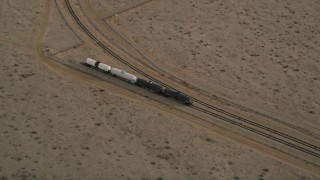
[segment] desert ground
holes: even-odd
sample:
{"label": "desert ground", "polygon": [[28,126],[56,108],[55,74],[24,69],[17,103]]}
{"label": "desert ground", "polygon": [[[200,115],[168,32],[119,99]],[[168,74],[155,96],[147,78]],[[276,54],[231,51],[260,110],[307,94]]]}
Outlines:
{"label": "desert ground", "polygon": [[[219,124],[203,123],[201,119],[209,118],[190,110],[184,106],[148,92],[136,93],[137,89],[119,80],[97,78],[100,74],[91,70],[86,73],[78,69],[85,69],[79,63],[90,57],[132,73],[134,72],[99,48],[79,27],[67,10],[65,1],[51,0],[35,1],[2,0],[0,4],[0,52],[1,56],[0,85],[0,179],[320,179],[320,160],[315,157],[304,164],[261,143],[258,136],[256,142],[249,138],[247,133],[232,129],[228,129]],[[306,139],[319,147],[320,113],[320,4],[317,0],[277,1],[236,1],[202,0],[198,1],[112,0],[96,0],[92,1],[69,0],[78,16],[93,34],[104,43],[133,64],[165,82],[209,103],[217,104],[222,108],[256,120]]]}

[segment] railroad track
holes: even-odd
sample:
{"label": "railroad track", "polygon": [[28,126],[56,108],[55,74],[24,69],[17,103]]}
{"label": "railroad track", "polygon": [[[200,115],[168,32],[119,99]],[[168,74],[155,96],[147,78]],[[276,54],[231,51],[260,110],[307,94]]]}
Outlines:
{"label": "railroad track", "polygon": [[[191,108],[216,118],[222,121],[244,129],[251,132],[272,140],[292,148],[310,155],[315,157],[320,158],[320,147],[294,137],[276,130],[260,124],[250,120],[236,115],[226,111],[204,102],[196,98],[192,97],[194,102],[207,108],[202,108],[198,106],[192,105]],[[113,57],[141,75],[165,87],[178,91],[174,88],[156,79],[139,69],[134,66],[118,55],[105,45],[90,32],[84,25],[77,16],[74,11],[70,4],[69,0],[64,0],[67,8],[74,19],[83,31],[105,51]],[[207,110],[208,109],[213,110],[214,112]]]}

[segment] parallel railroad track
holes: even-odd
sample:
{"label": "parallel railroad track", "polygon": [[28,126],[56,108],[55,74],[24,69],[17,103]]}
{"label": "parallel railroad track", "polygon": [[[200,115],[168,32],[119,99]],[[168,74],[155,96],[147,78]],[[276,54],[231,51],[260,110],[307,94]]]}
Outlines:
{"label": "parallel railroad track", "polygon": [[[200,112],[204,113],[235,126],[240,127],[246,130],[275,141],[282,144],[305,153],[315,157],[320,158],[320,147],[294,137],[276,130],[247,119],[241,117],[226,111],[204,102],[198,99],[192,97],[193,101],[211,110],[216,112],[212,112],[198,106],[193,105],[190,107]],[[177,91],[176,89],[156,79],[139,69],[134,66],[118,55],[105,45],[92,34],[84,25],[77,16],[74,11],[70,4],[69,0],[65,0],[65,4],[69,11],[72,16],[77,23],[86,34],[105,51],[113,57],[121,62],[133,70],[145,77],[163,86]]]}

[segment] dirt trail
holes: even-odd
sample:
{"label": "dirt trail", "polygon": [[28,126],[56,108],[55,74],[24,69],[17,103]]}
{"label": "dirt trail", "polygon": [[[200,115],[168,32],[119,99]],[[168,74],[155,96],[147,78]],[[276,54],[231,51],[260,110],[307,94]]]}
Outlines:
{"label": "dirt trail", "polygon": [[[46,74],[46,72],[44,72],[43,68],[39,67],[39,63],[44,64],[48,67],[50,67],[47,62],[42,52],[42,40],[48,26],[49,15],[51,10],[51,1],[53,0],[45,0],[44,5],[42,12],[43,12],[41,16],[42,18],[40,23],[40,27],[39,27],[37,32],[36,33],[36,38],[34,38],[34,40],[32,44],[33,46],[33,52],[36,60],[35,64],[37,72],[38,71],[42,71],[41,74]],[[46,159],[47,159],[48,151],[47,151],[49,147],[48,146],[49,136],[44,136],[42,148],[43,158],[42,162],[43,164],[40,178],[45,180],[48,173],[47,170],[48,167]],[[40,127],[39,131],[46,132],[47,127],[48,129],[48,125],[45,120],[42,125]],[[44,85],[47,85],[47,82],[44,82]]]}

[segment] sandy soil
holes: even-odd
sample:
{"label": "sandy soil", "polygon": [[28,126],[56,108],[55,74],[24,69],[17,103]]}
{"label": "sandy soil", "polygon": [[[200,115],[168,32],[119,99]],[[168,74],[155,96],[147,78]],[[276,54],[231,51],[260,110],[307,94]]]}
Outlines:
{"label": "sandy soil", "polygon": [[[168,1],[153,1],[131,9],[112,17],[106,18],[106,22],[112,25],[137,47],[144,50],[146,54],[153,57],[154,63],[159,67],[188,82],[210,93],[262,113],[276,117],[285,122],[310,130],[318,135],[320,124],[319,68],[320,6],[319,1],[270,1],[266,2],[256,1],[196,1]],[[101,18],[108,17],[102,10],[100,14]],[[96,4],[92,3],[93,9],[100,5],[99,0]]]}
{"label": "sandy soil", "polygon": [[[272,158],[251,148],[244,146],[222,136],[187,122],[177,116],[160,110],[148,104],[148,99],[141,97],[137,98],[131,93],[118,88],[112,84],[106,84],[55,62],[54,59],[75,59],[94,54],[98,57],[105,57],[81,37],[73,33],[72,29],[66,24],[56,8],[54,1],[35,1],[24,3],[17,1],[1,1],[0,21],[3,26],[0,30],[0,51],[1,55],[0,86],[0,160],[0,179],[128,179],[230,179],[317,179],[318,177]],[[131,6],[137,6],[138,1]]]}

